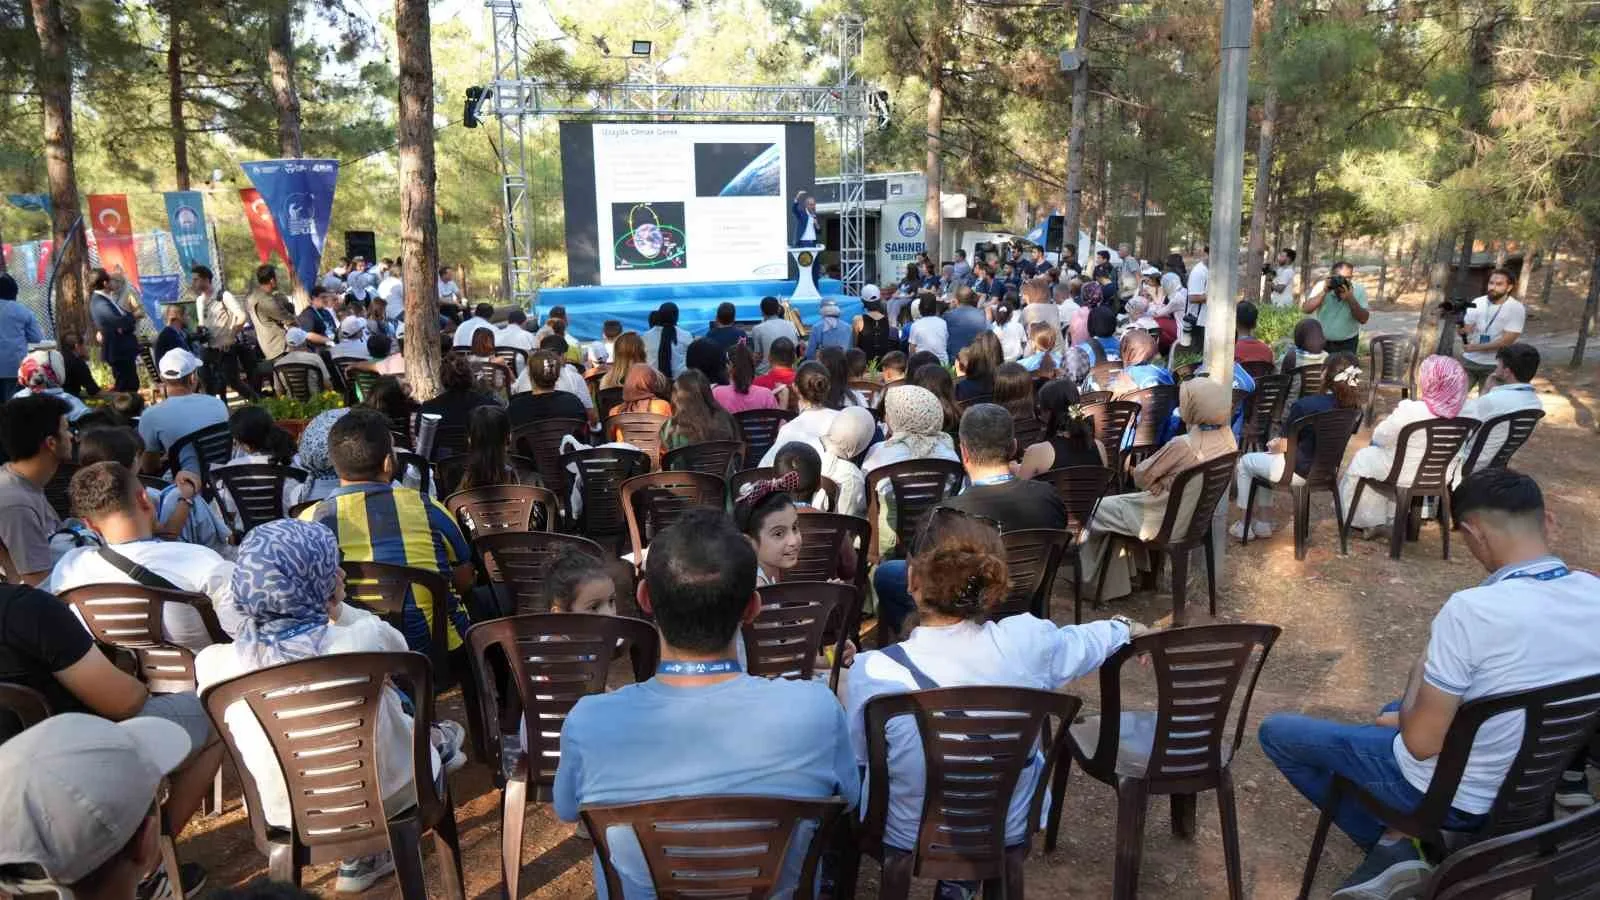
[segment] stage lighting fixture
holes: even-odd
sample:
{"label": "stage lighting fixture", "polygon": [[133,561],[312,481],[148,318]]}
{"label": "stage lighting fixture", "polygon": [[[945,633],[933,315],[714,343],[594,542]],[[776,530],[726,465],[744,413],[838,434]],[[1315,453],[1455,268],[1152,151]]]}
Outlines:
{"label": "stage lighting fixture", "polygon": [[632,40],[631,55],[638,57],[647,57],[651,55],[653,46],[652,41],[646,40]]}

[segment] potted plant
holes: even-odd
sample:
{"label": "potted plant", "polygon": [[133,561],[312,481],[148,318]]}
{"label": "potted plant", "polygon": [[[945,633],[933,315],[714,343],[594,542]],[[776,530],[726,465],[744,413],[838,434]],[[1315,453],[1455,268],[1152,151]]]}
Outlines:
{"label": "potted plant", "polygon": [[288,397],[264,397],[259,403],[273,418],[278,426],[286,431],[298,441],[309,421],[326,410],[344,407],[344,398],[335,391],[326,391],[305,402]]}

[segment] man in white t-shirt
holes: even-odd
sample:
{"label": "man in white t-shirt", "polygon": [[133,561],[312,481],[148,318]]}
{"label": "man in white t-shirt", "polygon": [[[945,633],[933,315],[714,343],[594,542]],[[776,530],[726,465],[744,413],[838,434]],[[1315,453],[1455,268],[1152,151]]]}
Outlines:
{"label": "man in white t-shirt", "polygon": [[1474,299],[1457,331],[1464,341],[1463,365],[1475,385],[1480,385],[1496,368],[1496,354],[1502,348],[1515,344],[1525,329],[1526,309],[1523,303],[1510,295],[1515,283],[1509,271],[1496,268],[1489,276],[1487,294]]}
{"label": "man in white t-shirt", "polygon": [[492,304],[486,303],[480,303],[474,308],[473,315],[465,320],[456,328],[453,338],[453,346],[459,348],[470,347],[473,334],[480,328],[494,328],[492,321],[494,314],[494,308]]}
{"label": "man in white t-shirt", "polygon": [[[508,313],[507,322],[496,330],[496,346],[516,348],[530,356],[535,351],[537,344],[534,334],[526,329],[527,314],[521,309],[513,309]],[[526,357],[518,363],[518,375],[526,365]]]}
{"label": "man in white t-shirt", "polygon": [[1186,288],[1187,292],[1187,307],[1179,327],[1193,319],[1193,325],[1188,325],[1189,339],[1189,346],[1193,349],[1203,352],[1205,339],[1204,328],[1206,313],[1204,306],[1207,299],[1209,272],[1207,264],[1209,245],[1204,245],[1188,272]]}
{"label": "man in white t-shirt", "polygon": [[[156,511],[147,492],[134,474],[118,462],[96,462],[75,473],[69,490],[74,510],[103,538],[106,546],[83,546],[68,551],[55,565],[42,588],[58,596],[62,591],[90,584],[142,583],[149,586],[207,595],[225,632],[232,634],[239,618],[232,602],[233,565],[211,549],[195,544],[154,539]],[[167,639],[196,652],[213,643],[199,612],[188,604],[169,602],[163,608],[163,634]]]}
{"label": "man in white t-shirt", "polygon": [[[1459,415],[1483,422],[1512,412],[1543,408],[1531,381],[1538,371],[1541,359],[1538,349],[1529,344],[1517,343],[1498,350],[1496,368],[1486,381],[1479,395],[1466,401]],[[1500,425],[1486,440],[1479,457],[1478,466],[1486,465],[1504,445],[1510,425]],[[1458,473],[1458,478],[1470,473]]]}
{"label": "man in white t-shirt", "polygon": [[1296,253],[1293,249],[1285,247],[1281,249],[1276,259],[1276,265],[1272,277],[1271,304],[1283,308],[1294,304],[1294,287],[1297,272],[1295,267]]}
{"label": "man in white t-shirt", "polygon": [[[1262,750],[1304,796],[1321,806],[1334,773],[1352,780],[1384,805],[1399,810],[1415,809],[1429,785],[1448,730],[1462,702],[1533,689],[1600,673],[1600,650],[1593,636],[1600,617],[1600,577],[1571,570],[1548,549],[1546,512],[1540,489],[1530,477],[1507,469],[1488,469],[1469,475],[1452,495],[1452,504],[1469,550],[1491,575],[1480,585],[1453,593],[1434,618],[1427,648],[1413,668],[1403,700],[1386,707],[1373,725],[1344,724],[1285,713],[1269,715],[1258,730]],[[1333,897],[1346,900],[1397,896],[1426,879],[1430,868],[1411,841],[1352,800],[1346,798],[1334,820],[1369,855]],[[1521,714],[1508,713],[1489,719],[1478,729],[1444,826],[1450,830],[1472,832],[1483,826],[1522,740]]]}
{"label": "man in white t-shirt", "polygon": [[383,299],[389,307],[398,307],[403,308],[403,282],[400,276],[400,270],[391,268],[383,277],[377,286],[377,297]]}

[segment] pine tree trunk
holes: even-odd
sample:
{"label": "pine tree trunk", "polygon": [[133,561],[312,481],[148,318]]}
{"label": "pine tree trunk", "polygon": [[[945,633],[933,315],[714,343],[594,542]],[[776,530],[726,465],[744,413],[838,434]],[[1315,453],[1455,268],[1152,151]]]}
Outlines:
{"label": "pine tree trunk", "polygon": [[937,267],[941,260],[942,211],[941,207],[942,177],[942,137],[944,94],[942,79],[942,60],[931,52],[927,73],[929,82],[928,105],[926,116],[926,186],[924,220],[924,233],[928,255]]}
{"label": "pine tree trunk", "polygon": [[278,137],[281,157],[294,158],[303,156],[301,129],[301,108],[296,85],[294,69],[294,51],[291,22],[293,0],[278,0],[273,9],[268,50],[268,60],[273,99],[278,117]]}
{"label": "pine tree trunk", "polygon": [[1265,249],[1266,221],[1271,178],[1273,146],[1278,106],[1276,89],[1269,83],[1263,99],[1262,120],[1259,129],[1257,155],[1257,169],[1244,270],[1245,299],[1258,305],[1261,301],[1263,279],[1260,274]]}
{"label": "pine tree trunk", "polygon": [[1473,225],[1468,225],[1465,232],[1460,253],[1451,287],[1455,298],[1466,298],[1470,292],[1469,279],[1475,241],[1475,229]]}
{"label": "pine tree trunk", "polygon": [[407,380],[413,397],[422,401],[437,396],[441,354],[438,324],[436,186],[434,132],[434,105],[429,0],[396,0],[395,30],[398,44],[399,78],[398,145],[401,198],[401,258],[406,330],[404,353]]}
{"label": "pine tree trunk", "polygon": [[1529,297],[1532,286],[1532,275],[1541,257],[1542,249],[1539,244],[1535,243],[1530,245],[1528,250],[1524,253],[1515,294],[1518,299],[1526,303]]}
{"label": "pine tree trunk", "polygon": [[1540,292],[1540,303],[1544,306],[1548,306],[1559,253],[1559,244],[1549,247],[1549,257],[1546,263],[1546,270]]}
{"label": "pine tree trunk", "polygon": [[169,95],[169,116],[174,158],[176,186],[178,190],[189,190],[191,186],[191,175],[188,155],[184,106],[184,87],[182,69],[181,18],[178,0],[168,0],[169,32],[169,42],[167,54],[167,68]]}
{"label": "pine tree trunk", "polygon": [[1146,239],[1146,220],[1148,208],[1150,177],[1148,165],[1142,167],[1139,201],[1138,221],[1135,248],[1135,256],[1159,267],[1161,262],[1151,259]]}
{"label": "pine tree trunk", "polygon": [[1432,261],[1426,293],[1420,308],[1418,322],[1414,334],[1418,347],[1425,350],[1439,340],[1431,331],[1433,323],[1439,314],[1438,306],[1446,296],[1450,273],[1450,256],[1451,242],[1448,233],[1438,236],[1433,245],[1431,256]]}
{"label": "pine tree trunk", "polygon": [[1584,360],[1591,325],[1600,306],[1600,238],[1596,238],[1593,243],[1590,276],[1586,298],[1573,355],[1569,365],[1573,368],[1579,368]]}
{"label": "pine tree trunk", "polygon": [[57,337],[69,333],[91,336],[86,301],[87,246],[75,174],[71,63],[68,57],[68,41],[60,0],[30,0],[39,46],[39,68],[37,79],[43,116],[45,165],[53,211],[52,229],[59,273],[55,285],[55,321]]}
{"label": "pine tree trunk", "polygon": [[1300,294],[1302,298],[1309,296],[1312,282],[1311,273],[1313,267],[1311,254],[1312,234],[1317,216],[1316,172],[1314,170],[1308,182],[1305,212],[1301,230],[1297,260],[1300,266],[1301,287]]}
{"label": "pine tree trunk", "polygon": [[1076,48],[1080,55],[1079,66],[1074,73],[1068,148],[1068,165],[1062,241],[1062,251],[1067,246],[1078,247],[1081,224],[1082,188],[1085,136],[1085,126],[1089,73],[1086,53],[1091,14],[1091,0],[1079,0],[1077,15]]}
{"label": "pine tree trunk", "polygon": [[1390,253],[1387,239],[1383,240],[1380,250],[1380,269],[1376,296],[1373,302],[1383,303],[1387,286]]}

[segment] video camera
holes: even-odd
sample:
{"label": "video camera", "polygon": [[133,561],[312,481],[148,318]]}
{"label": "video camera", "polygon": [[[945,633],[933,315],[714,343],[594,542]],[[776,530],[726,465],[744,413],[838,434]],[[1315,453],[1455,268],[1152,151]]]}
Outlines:
{"label": "video camera", "polygon": [[1348,277],[1340,275],[1330,275],[1326,281],[1328,292],[1337,293],[1351,287],[1351,282]]}

